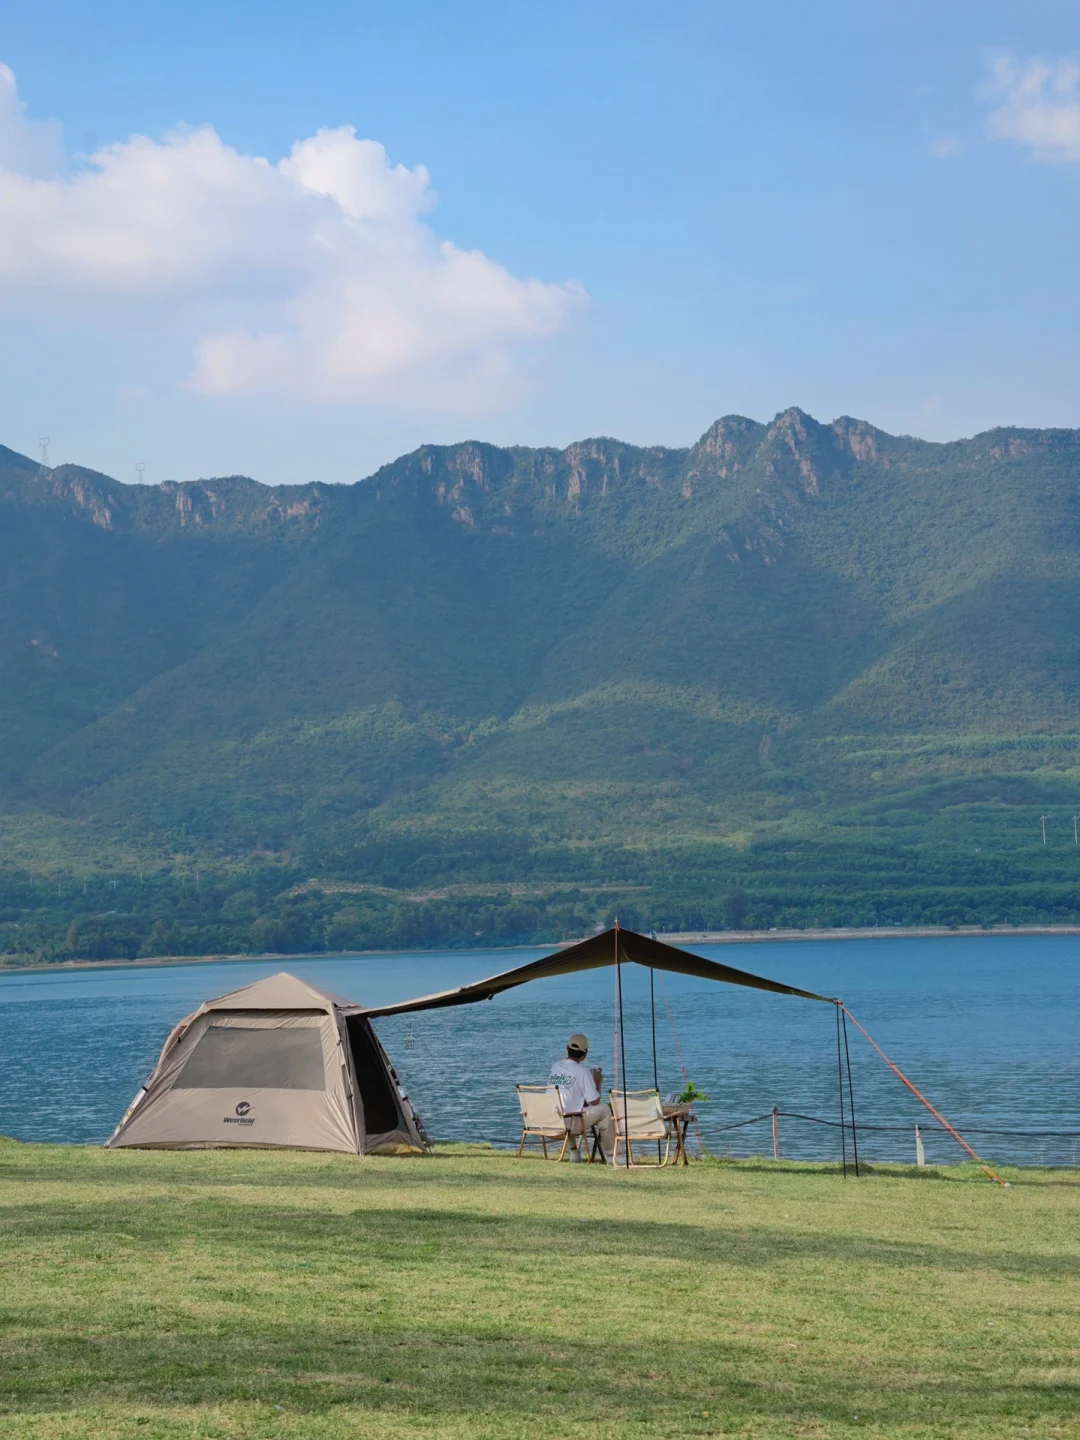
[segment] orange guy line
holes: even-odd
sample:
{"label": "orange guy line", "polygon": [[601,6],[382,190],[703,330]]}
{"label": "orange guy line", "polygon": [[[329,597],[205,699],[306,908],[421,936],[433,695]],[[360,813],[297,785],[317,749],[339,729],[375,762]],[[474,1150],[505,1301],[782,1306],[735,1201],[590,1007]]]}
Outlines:
{"label": "orange guy line", "polygon": [[897,1075],[905,1085],[930,1112],[939,1123],[959,1144],[990,1178],[1004,1188],[1008,1188],[1006,1184],[976,1152],[969,1144],[889,1058],[872,1037],[841,1001],[836,1002],[884,1061]]}

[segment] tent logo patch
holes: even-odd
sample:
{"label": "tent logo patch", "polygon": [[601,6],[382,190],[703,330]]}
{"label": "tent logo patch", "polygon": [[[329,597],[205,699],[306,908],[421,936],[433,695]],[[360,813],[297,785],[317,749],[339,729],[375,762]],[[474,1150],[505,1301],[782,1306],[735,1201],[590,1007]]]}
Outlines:
{"label": "tent logo patch", "polygon": [[252,1108],[250,1102],[242,1101],[235,1106],[235,1115],[224,1117],[222,1122],[243,1125],[254,1125],[254,1117],[249,1114]]}

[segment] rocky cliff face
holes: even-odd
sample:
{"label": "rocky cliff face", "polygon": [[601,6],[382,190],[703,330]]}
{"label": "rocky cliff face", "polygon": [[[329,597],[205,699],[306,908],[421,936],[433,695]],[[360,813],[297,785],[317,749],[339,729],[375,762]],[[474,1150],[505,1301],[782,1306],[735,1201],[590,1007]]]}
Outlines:
{"label": "rocky cliff face", "polygon": [[126,485],[98,472],[69,464],[47,468],[0,446],[0,504],[58,508],[105,531],[120,533],[136,530],[164,533],[192,529],[230,534],[289,526],[302,527],[317,525],[335,488],[317,484],[271,487],[242,476],[180,483],[169,481],[156,485]]}
{"label": "rocky cliff face", "polygon": [[730,488],[747,472],[759,473],[765,481],[793,481],[806,495],[818,494],[823,477],[847,458],[874,458],[877,431],[856,421],[838,421],[834,427],[823,427],[799,410],[789,410],[767,427],[739,416],[721,418],[689,449],[632,446],[607,438],[586,439],[562,449],[503,448],[472,441],[450,446],[424,446],[352,486],[266,486],[240,476],[149,486],[127,485],[73,464],[47,469],[0,446],[0,499],[14,503],[56,505],[110,531],[192,529],[225,533],[317,525],[329,509],[385,499],[433,500],[467,528],[581,515],[608,500],[624,505],[650,493],[689,503],[708,490]]}
{"label": "rocky cliff face", "polygon": [[302,484],[268,487],[242,475],[144,486],[127,484],[70,463],[49,469],[0,445],[0,502],[58,506],[105,530],[196,530],[225,533],[314,527],[331,511],[383,499],[433,501],[466,527],[499,526],[514,518],[537,520],[583,515],[609,503],[617,507],[654,494],[691,507],[703,497],[765,495],[764,506],[775,511],[845,485],[859,467],[931,471],[944,465],[971,470],[1041,459],[1080,465],[1080,431],[998,429],[962,442],[939,444],[888,435],[863,421],[844,416],[827,425],[792,407],[766,425],[737,415],[720,418],[690,448],[638,447],[607,438],[586,439],[562,449],[495,446],[473,441],[447,446],[424,446],[353,485]]}
{"label": "rocky cliff face", "polygon": [[728,415],[688,448],[636,447],[603,437],[561,448],[426,445],[352,486],[263,486],[244,476],[136,487],[70,464],[49,469],[0,448],[0,786],[22,803],[117,820],[148,806],[168,822],[249,836],[236,816],[274,816],[275,834],[364,811],[374,795],[423,817],[459,784],[484,812],[557,817],[596,796],[613,825],[648,792],[659,832],[691,813],[707,819],[788,773],[792,794],[836,796],[850,781],[828,746],[901,747],[916,731],[927,754],[962,740],[961,770],[989,734],[1029,738],[1075,728],[1080,698],[1080,432],[1003,429],[945,446],[890,435],[848,416],[826,425],[793,408],[766,424]]}

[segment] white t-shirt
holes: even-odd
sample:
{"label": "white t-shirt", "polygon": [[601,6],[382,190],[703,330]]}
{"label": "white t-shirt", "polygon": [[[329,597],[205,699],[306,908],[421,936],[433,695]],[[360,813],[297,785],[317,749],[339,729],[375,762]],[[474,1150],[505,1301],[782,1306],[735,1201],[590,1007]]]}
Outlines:
{"label": "white t-shirt", "polygon": [[578,1113],[599,1101],[600,1095],[590,1069],[585,1063],[563,1057],[552,1064],[548,1085],[559,1087],[560,1101],[564,1114]]}

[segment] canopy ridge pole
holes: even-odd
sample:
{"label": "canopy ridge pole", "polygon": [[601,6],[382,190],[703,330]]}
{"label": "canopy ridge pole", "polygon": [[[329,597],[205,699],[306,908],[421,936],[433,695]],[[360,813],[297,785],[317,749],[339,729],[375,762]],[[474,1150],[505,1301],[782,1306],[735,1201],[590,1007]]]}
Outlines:
{"label": "canopy ridge pole", "polygon": [[625,1028],[621,974],[621,960],[620,927],[616,917],[614,927],[616,977],[619,1025],[619,1040],[621,1052],[621,1064],[623,1087],[623,1130],[626,1149],[626,1168],[630,1168],[631,1153],[629,1147],[628,1128],[628,1084],[626,1064],[625,1037]]}
{"label": "canopy ridge pole", "polygon": [[[654,1087],[659,1095],[657,1052],[656,1019],[655,996],[655,969],[651,966],[649,970],[650,978],[650,999],[653,1071],[654,1077]],[[661,1141],[657,1140],[658,1165],[661,1161]]]}
{"label": "canopy ridge pole", "polygon": [[957,1142],[982,1169],[986,1175],[1005,1189],[1007,1185],[954,1128],[903,1073],[895,1063],[889,1059],[857,1019],[841,1002],[837,1000],[836,1004],[841,1007],[887,1065],[895,1072],[905,1085],[930,1112],[939,1123]]}
{"label": "canopy ridge pole", "polygon": [[840,1133],[842,1149],[842,1157],[843,1177],[847,1179],[846,1154],[846,1126],[844,1100],[844,1081],[841,1054],[840,1001],[835,1002],[838,1076],[839,1081],[840,1123]]}
{"label": "canopy ridge pole", "polygon": [[855,1174],[858,1179],[860,1174],[857,1141],[857,1136],[850,1055],[846,1022],[846,1013],[842,1004],[839,1009],[842,1016],[843,1035],[846,1064],[850,1114],[851,1119]]}

